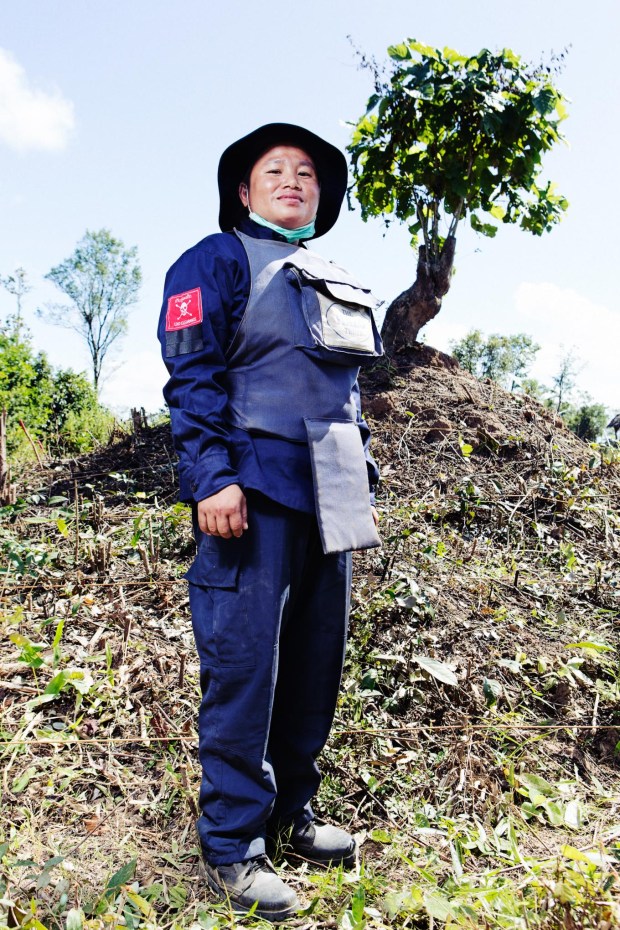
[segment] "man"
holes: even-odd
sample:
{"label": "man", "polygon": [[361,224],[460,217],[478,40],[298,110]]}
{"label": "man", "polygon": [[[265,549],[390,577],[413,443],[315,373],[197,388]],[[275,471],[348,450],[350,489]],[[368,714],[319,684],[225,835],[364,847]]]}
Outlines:
{"label": "man", "polygon": [[241,911],[256,905],[256,914],[276,921],[293,915],[300,905],[294,892],[277,876],[266,854],[266,841],[288,830],[288,849],[320,865],[355,863],[355,840],[341,828],[317,823],[310,803],[321,781],[316,761],[331,728],[341,675],[348,618],[352,549],[379,545],[371,496],[379,474],[368,452],[369,432],[359,409],[358,369],[383,353],[372,315],[375,300],[351,275],[302,246],[303,241],[326,233],[335,223],[347,187],[347,164],[341,152],[308,130],[288,124],[268,124],[232,144],[221,157],[218,174],[221,233],[206,238],[183,254],[167,273],[159,334],[170,379],[165,389],[179,462],[180,498],[193,504],[197,557],[188,574],[193,627],[200,660],[202,699],[199,716],[200,757],[203,771],[198,829],[210,887]]}

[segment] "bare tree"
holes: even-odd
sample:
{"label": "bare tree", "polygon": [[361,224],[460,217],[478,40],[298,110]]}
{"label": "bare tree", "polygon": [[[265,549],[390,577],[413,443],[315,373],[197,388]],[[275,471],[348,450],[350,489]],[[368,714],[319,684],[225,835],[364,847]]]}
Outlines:
{"label": "bare tree", "polygon": [[16,322],[19,329],[23,324],[23,299],[26,294],[30,292],[32,288],[27,279],[27,273],[24,268],[20,267],[15,270],[14,275],[9,275],[5,277],[0,276],[0,285],[6,289],[11,294],[15,296],[17,304]]}

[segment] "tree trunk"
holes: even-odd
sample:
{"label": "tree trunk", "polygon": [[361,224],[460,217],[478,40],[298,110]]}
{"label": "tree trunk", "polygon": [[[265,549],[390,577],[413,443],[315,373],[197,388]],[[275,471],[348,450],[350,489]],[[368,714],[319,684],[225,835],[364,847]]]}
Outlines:
{"label": "tree trunk", "polygon": [[11,481],[11,474],[6,445],[7,435],[6,429],[7,421],[7,410],[0,410],[0,506],[13,505],[16,501],[16,488]]}
{"label": "tree trunk", "polygon": [[420,246],[419,251],[416,280],[412,286],[395,298],[388,309],[381,332],[387,356],[414,345],[420,330],[427,322],[436,316],[441,308],[443,297],[449,290],[454,259],[456,240],[452,235],[446,240],[439,261],[427,262],[425,246]]}

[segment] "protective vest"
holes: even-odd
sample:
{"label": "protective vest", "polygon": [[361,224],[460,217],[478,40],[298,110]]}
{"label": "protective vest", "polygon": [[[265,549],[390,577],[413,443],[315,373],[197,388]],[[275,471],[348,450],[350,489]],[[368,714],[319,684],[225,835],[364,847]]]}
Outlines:
{"label": "protective vest", "polygon": [[227,353],[228,418],[233,425],[252,432],[261,432],[296,441],[307,442],[306,420],[314,418],[355,422],[356,410],[351,395],[361,365],[368,364],[384,353],[371,311],[378,304],[372,295],[344,270],[308,250],[284,242],[252,238],[236,230],[247,254],[251,277],[251,289],[245,313]]}

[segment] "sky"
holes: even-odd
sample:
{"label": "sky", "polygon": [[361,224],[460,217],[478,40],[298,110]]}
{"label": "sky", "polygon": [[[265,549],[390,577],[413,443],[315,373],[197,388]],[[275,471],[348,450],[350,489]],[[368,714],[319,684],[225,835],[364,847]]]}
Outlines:
{"label": "sky", "polygon": [[[131,310],[129,332],[107,367],[101,398],[121,414],[132,406],[160,409],[166,376],[155,335],[165,271],[187,247],[218,229],[217,163],[224,147],[265,122],[300,123],[344,149],[373,89],[370,72],[359,68],[353,46],[382,61],[389,45],[410,37],[438,47],[450,46],[466,54],[509,47],[532,62],[570,47],[558,85],[571,102],[563,130],[569,142],[547,154],[542,177],[552,179],[571,204],[561,224],[540,238],[507,226],[491,241],[459,227],[454,280],[439,316],[421,332],[426,342],[443,350],[474,327],[488,334],[528,332],[541,347],[531,374],[549,385],[563,355],[572,351],[579,360],[578,388],[615,413],[620,410],[620,309],[615,269],[615,198],[620,131],[616,116],[620,84],[615,52],[620,34],[620,6],[616,0],[521,0],[517,6],[496,0],[446,0],[433,5],[416,0],[308,0],[304,5],[284,0],[229,0],[225,3],[197,0],[6,0],[0,5],[0,276],[25,268],[32,288],[23,305],[36,349],[45,350],[54,365],[89,371],[88,355],[77,335],[38,319],[36,310],[63,299],[44,274],[71,254],[85,231],[104,228],[138,251],[144,278],[138,302]],[[312,247],[355,273],[387,303],[413,282],[416,262],[405,227],[368,220],[344,209],[335,228]],[[0,321],[14,310],[14,298],[0,289]]]}

